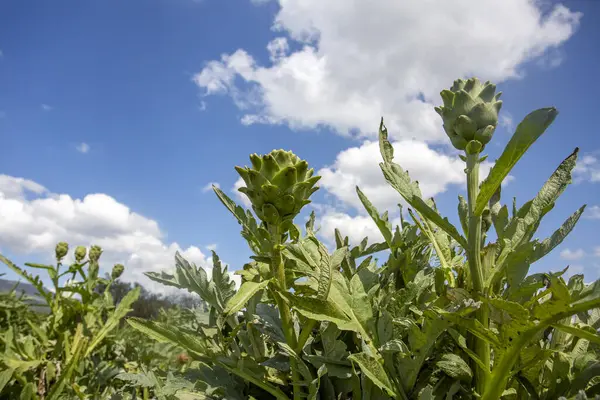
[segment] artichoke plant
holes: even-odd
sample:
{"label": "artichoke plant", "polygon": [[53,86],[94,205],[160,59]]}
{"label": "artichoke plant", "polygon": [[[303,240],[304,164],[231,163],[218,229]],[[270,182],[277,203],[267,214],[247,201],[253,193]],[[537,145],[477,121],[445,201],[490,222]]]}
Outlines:
{"label": "artichoke plant", "polygon": [[435,107],[436,112],[443,118],[443,126],[454,147],[460,150],[465,150],[468,143],[473,140],[480,142],[483,148],[491,139],[498,123],[498,115],[503,103],[499,100],[501,92],[496,93],[496,86],[488,81],[482,84],[477,78],[471,78],[467,80],[457,79],[449,90],[444,90],[440,93],[443,100],[443,106]]}
{"label": "artichoke plant", "polygon": [[274,150],[268,154],[261,156],[253,153],[250,158],[253,167],[235,167],[247,186],[238,189],[250,199],[254,211],[259,219],[270,225],[283,225],[286,221],[291,222],[304,206],[310,203],[309,196],[319,188],[315,186],[320,177],[314,175],[314,169],[309,169],[307,161],[301,159],[290,151]]}

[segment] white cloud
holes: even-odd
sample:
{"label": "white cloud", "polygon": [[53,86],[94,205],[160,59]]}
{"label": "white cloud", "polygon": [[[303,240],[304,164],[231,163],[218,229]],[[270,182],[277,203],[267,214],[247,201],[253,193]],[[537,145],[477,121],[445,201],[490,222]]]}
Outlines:
{"label": "white cloud", "polygon": [[82,142],[76,146],[76,150],[81,153],[85,154],[89,152],[90,150],[90,145],[84,142]]}
{"label": "white cloud", "polygon": [[600,219],[600,206],[596,205],[586,208],[586,210],[584,214],[584,218],[591,219]]}
{"label": "white cloud", "polygon": [[514,125],[513,118],[511,114],[507,112],[502,112],[504,113],[500,114],[499,121],[499,125],[502,126],[508,130],[512,130]]}
{"label": "white cloud", "polygon": [[134,212],[126,206],[108,195],[99,193],[86,195],[83,199],[73,198],[67,194],[53,194],[34,181],[4,175],[0,175],[0,247],[6,248],[17,254],[45,257],[53,254],[56,243],[64,240],[72,246],[97,244],[105,250],[100,263],[108,273],[114,263],[123,263],[126,267],[123,280],[139,282],[152,290],[165,291],[169,289],[151,281],[142,274],[148,271],[172,270],[174,266],[174,255],[177,250],[187,259],[205,268],[210,276],[212,263],[198,247],[192,246],[183,249],[177,242],[166,242],[157,222]]}
{"label": "white cloud", "polygon": [[197,108],[201,111],[205,111],[207,108],[207,103],[205,101],[201,101],[199,107]]}
{"label": "white cloud", "polygon": [[205,246],[207,250],[212,251],[216,251],[218,246],[217,244],[210,244]]}
{"label": "white cloud", "polygon": [[584,250],[582,249],[578,249],[572,250],[567,248],[567,249],[562,250],[560,253],[561,258],[572,261],[582,259],[586,255]]}
{"label": "white cloud", "polygon": [[205,185],[202,189],[202,192],[205,193],[211,191],[213,191],[213,186],[220,188],[220,184],[217,182],[209,182],[209,183]]}
{"label": "white cloud", "polygon": [[575,168],[573,172],[574,179],[574,183],[580,183],[584,181],[588,181],[592,183],[600,182],[600,162],[596,156],[591,154],[585,154],[579,159]]}
{"label": "white cloud", "polygon": [[240,192],[239,192],[238,188],[245,187],[245,183],[241,177],[237,179],[237,180],[234,184],[232,191],[237,199],[237,200],[241,202],[243,206],[250,209],[252,206],[251,202],[245,194]]}
{"label": "white cloud", "polygon": [[[320,186],[326,190],[345,205],[350,205],[360,211],[363,207],[354,189],[357,185],[381,212],[394,209],[401,199],[400,195],[385,181],[378,163],[382,161],[378,143],[367,141],[360,146],[350,148],[339,153],[333,165],[320,169],[317,173],[322,176]],[[465,168],[465,163],[456,156],[452,156],[436,151],[424,143],[412,140],[403,140],[393,143],[394,151],[394,161],[408,171],[412,180],[418,181],[422,194],[426,198],[434,196],[447,190],[449,185],[466,185]],[[480,175],[482,179],[488,174],[490,163],[483,162]]]}
{"label": "white cloud", "polygon": [[[335,228],[339,230],[342,236],[349,236],[349,241],[351,246],[357,245],[366,237],[368,237],[368,243],[371,244],[384,241],[384,239],[375,223],[373,221],[370,216],[362,215],[351,216],[346,213],[338,211],[333,208],[329,208],[325,207],[326,209],[322,215],[317,217],[316,227],[320,228],[318,234],[326,243],[331,245],[335,244]],[[391,218],[390,222],[393,228],[397,226],[401,223],[399,217]]]}
{"label": "white cloud", "polygon": [[[344,135],[355,134],[373,138],[380,116],[385,116],[388,126],[398,139],[416,139],[434,142],[445,139],[439,119],[430,102],[440,103],[439,90],[449,86],[458,77],[474,75],[497,82],[523,76],[521,66],[524,62],[543,57],[569,39],[578,27],[581,15],[559,4],[545,14],[538,8],[539,3],[528,0],[513,0],[509,2],[460,0],[444,2],[423,2],[376,0],[303,0],[279,0],[279,9],[272,27],[282,35],[268,44],[272,65],[263,66],[242,48],[208,63],[193,79],[205,95],[228,94],[246,115],[241,119],[245,123],[287,124],[293,128],[312,128],[327,126]],[[287,40],[294,40],[298,46],[291,50]]]}
{"label": "white cloud", "polygon": [[41,106],[40,106],[43,111],[50,111],[54,108],[53,107],[47,104],[41,104]]}

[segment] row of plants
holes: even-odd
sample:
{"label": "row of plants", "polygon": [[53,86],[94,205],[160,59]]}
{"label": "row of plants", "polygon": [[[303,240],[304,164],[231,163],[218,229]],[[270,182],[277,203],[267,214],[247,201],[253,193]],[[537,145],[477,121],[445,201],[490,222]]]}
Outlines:
{"label": "row of plants", "polygon": [[[494,85],[475,78],[455,81],[451,88],[440,93],[444,104],[436,109],[443,121],[443,128],[465,164],[466,199],[460,195],[457,208],[460,226],[455,226],[437,210],[435,200],[423,198],[419,186],[394,159],[394,152],[382,119],[379,130],[382,174],[408,206],[406,214],[400,209],[400,226],[391,226],[388,211],[381,213],[358,187],[357,194],[385,241],[352,243],[336,229],[334,249],[318,239],[313,212],[303,230],[297,223],[299,213],[309,204],[319,178],[305,161],[288,151],[276,150],[262,156],[250,155],[251,167],[235,167],[246,185],[239,190],[249,198],[253,210],[243,209],[217,187],[213,191],[241,225],[241,233],[253,254],[239,272],[243,281],[237,292],[226,268],[213,252],[213,272],[210,281],[205,271],[176,254],[175,273],[146,273],[151,280],[199,295],[210,310],[206,319],[194,308],[164,313],[159,319],[127,318],[128,328],[175,352],[184,351],[176,367],[152,360],[152,350],[138,348],[138,369],[112,376],[120,384],[98,383],[95,360],[105,360],[107,352],[94,358],[111,341],[94,329],[94,321],[122,317],[136,296],[135,290],[114,309],[102,294],[87,295],[96,299],[89,307],[90,319],[74,320],[55,307],[45,323],[68,323],[67,332],[91,332],[87,335],[54,336],[44,360],[63,358],[76,372],[59,377],[62,394],[87,398],[106,398],[111,387],[111,396],[142,396],[160,399],[341,399],[364,400],[391,399],[582,399],[600,397],[600,365],[598,357],[600,314],[600,283],[585,284],[582,274],[563,279],[566,271],[529,274],[530,267],[556,248],[573,229],[586,207],[576,210],[548,239],[536,239],[537,230],[570,182],[578,153],[577,148],[556,168],[534,198],[518,206],[515,199],[510,207],[502,202],[501,185],[514,166],[557,117],[556,108],[534,110],[524,118],[485,179],[480,179],[480,165],[486,158],[483,151],[493,137],[502,103]],[[44,398],[34,389],[46,362],[30,369],[11,367],[9,388],[30,385],[33,398]],[[4,335],[4,366],[8,354],[25,363],[25,354],[17,351],[27,340]],[[63,300],[49,295],[49,305]]]}
{"label": "row of plants", "polygon": [[[26,263],[29,268],[45,271],[52,287],[46,288],[40,276],[32,274],[0,255],[0,260],[19,276],[33,286],[38,294],[34,297],[19,293],[17,285],[5,293],[0,293],[0,398],[25,400],[80,399],[125,399],[138,398],[149,399],[152,395],[149,380],[163,379],[163,391],[173,393],[183,386],[175,379],[167,383],[170,374],[183,372],[186,364],[177,358],[184,350],[172,345],[156,343],[124,323],[124,316],[145,316],[161,322],[183,326],[189,323],[190,310],[177,308],[170,299],[159,298],[138,286],[118,281],[125,268],[118,264],[103,278],[99,276],[99,261],[102,251],[97,245],[88,249],[79,245],[73,253],[75,262],[68,266],[62,263],[69,251],[67,243],[59,243],[56,247],[56,265]],[[183,301],[202,310],[204,306],[197,301]],[[153,306],[162,308],[150,311]]]}

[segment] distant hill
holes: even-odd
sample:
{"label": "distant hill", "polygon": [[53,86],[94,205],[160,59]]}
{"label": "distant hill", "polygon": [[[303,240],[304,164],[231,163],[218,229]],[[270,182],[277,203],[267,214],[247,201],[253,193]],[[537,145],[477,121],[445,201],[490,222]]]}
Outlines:
{"label": "distant hill", "polygon": [[10,280],[0,279],[0,293],[9,292],[15,285],[19,285],[16,287],[16,291],[20,293],[24,293],[29,296],[38,296],[37,289],[32,285],[30,283],[21,281],[22,282],[14,281]]}
{"label": "distant hill", "polygon": [[40,296],[36,288],[28,282],[7,280],[5,279],[0,279],[0,293],[6,293],[10,291],[14,288],[18,294],[24,293],[29,299],[29,304],[31,304],[33,309],[39,312],[47,312],[48,309],[44,301]]}

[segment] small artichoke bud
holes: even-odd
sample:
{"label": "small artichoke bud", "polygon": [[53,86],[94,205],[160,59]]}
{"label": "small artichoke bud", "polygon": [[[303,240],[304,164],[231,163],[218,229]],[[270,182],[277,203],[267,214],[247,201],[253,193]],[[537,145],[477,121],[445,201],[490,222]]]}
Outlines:
{"label": "small artichoke bud", "polygon": [[443,118],[443,126],[454,147],[460,150],[464,150],[470,141],[475,140],[482,144],[482,149],[491,139],[498,123],[498,115],[503,103],[499,100],[501,92],[496,93],[496,86],[488,81],[482,84],[477,78],[472,78],[465,81],[461,79],[456,80],[450,90],[443,90],[441,94],[443,106],[435,107],[436,112]]}
{"label": "small artichoke bud", "polygon": [[284,222],[293,220],[305,204],[310,203],[309,197],[319,188],[315,186],[320,177],[314,175],[314,170],[308,168],[308,163],[289,151],[279,150],[274,150],[268,154],[261,156],[253,153],[250,158],[253,167],[236,167],[236,170],[245,182],[246,186],[238,189],[248,197],[252,204],[252,208],[260,220],[269,225],[279,225],[283,231],[287,231],[290,224]]}
{"label": "small artichoke bud", "polygon": [[59,262],[67,255],[69,248],[67,243],[63,242],[59,242],[56,246],[55,250],[55,254],[56,258]]}
{"label": "small artichoke bud", "polygon": [[87,251],[86,247],[84,246],[77,246],[77,247],[75,251],[75,258],[78,263],[81,263],[84,258],[86,257]]}
{"label": "small artichoke bud", "polygon": [[102,253],[102,250],[100,246],[94,245],[90,248],[88,256],[91,262],[97,262],[99,259]]}
{"label": "small artichoke bud", "polygon": [[115,264],[112,270],[111,274],[111,278],[114,280],[118,279],[122,274],[124,271],[124,266],[121,264]]}

